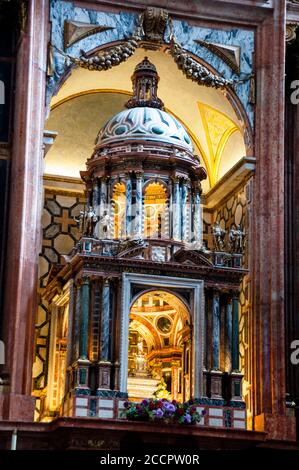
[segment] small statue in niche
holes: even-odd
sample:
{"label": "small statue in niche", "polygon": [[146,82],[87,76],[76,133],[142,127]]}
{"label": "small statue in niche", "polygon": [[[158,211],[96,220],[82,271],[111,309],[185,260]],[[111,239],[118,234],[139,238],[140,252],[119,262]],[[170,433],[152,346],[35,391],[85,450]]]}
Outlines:
{"label": "small statue in niche", "polygon": [[136,372],[136,376],[141,375],[147,375],[147,368],[146,353],[144,352],[143,345],[143,339],[140,335],[138,338],[137,345],[137,353],[135,357],[135,361],[136,365],[135,364]]}
{"label": "small statue in niche", "polygon": [[74,219],[79,225],[79,230],[83,237],[84,236],[94,238],[95,234],[94,235],[96,225],[99,219],[99,218],[96,214],[92,206],[90,206],[87,210],[81,211],[78,217],[74,217]]}
{"label": "small statue in niche", "polygon": [[232,228],[229,233],[229,242],[230,250],[232,253],[241,254],[244,252],[244,247],[245,237],[246,235],[244,231],[242,231],[240,224],[239,226],[238,224],[237,229]]}
{"label": "small statue in niche", "polygon": [[219,223],[220,222],[215,222],[215,223],[212,227],[212,231],[214,239],[215,250],[218,251],[224,251],[224,247],[225,243],[224,240],[226,233],[227,232],[223,229],[221,227]]}

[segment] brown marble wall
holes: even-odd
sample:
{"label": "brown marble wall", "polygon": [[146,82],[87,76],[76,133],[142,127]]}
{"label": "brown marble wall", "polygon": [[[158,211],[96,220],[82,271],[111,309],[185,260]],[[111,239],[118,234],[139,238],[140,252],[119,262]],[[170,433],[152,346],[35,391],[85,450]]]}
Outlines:
{"label": "brown marble wall", "polygon": [[9,375],[9,393],[0,394],[0,418],[8,419],[33,420],[34,400],[31,396],[33,347],[34,339],[34,312],[36,308],[37,265],[40,242],[40,227],[43,161],[43,138],[45,91],[48,26],[48,0],[32,0],[28,5],[28,11],[23,19],[21,37],[17,46],[15,100],[17,104],[13,121],[14,135],[11,162],[9,208],[8,238],[10,246],[7,252],[5,268],[4,320],[4,338],[6,353],[6,364],[3,372]]}

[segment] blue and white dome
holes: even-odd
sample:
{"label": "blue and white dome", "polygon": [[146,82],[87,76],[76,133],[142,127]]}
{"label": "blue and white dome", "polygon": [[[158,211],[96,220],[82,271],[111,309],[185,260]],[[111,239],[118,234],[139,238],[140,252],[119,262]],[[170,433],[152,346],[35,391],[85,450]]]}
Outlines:
{"label": "blue and white dome", "polygon": [[170,144],[181,147],[187,151],[192,152],[193,148],[190,137],[181,123],[174,117],[163,110],[150,107],[135,107],[120,112],[109,120],[100,131],[97,138],[96,144],[101,145],[115,143],[135,139],[139,141],[156,141],[162,143]]}

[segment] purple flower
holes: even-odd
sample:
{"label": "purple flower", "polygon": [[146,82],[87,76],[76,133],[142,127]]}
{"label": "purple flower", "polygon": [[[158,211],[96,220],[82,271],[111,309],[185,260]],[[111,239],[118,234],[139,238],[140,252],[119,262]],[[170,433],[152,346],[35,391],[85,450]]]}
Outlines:
{"label": "purple flower", "polygon": [[164,409],[166,410],[168,414],[173,414],[175,412],[176,408],[172,403],[166,402],[163,405]]}
{"label": "purple flower", "polygon": [[126,408],[129,408],[130,403],[126,401],[125,401],[123,405],[125,409]]}
{"label": "purple flower", "polygon": [[188,424],[190,424],[192,420],[192,418],[190,414],[188,412],[185,416],[184,422]]}
{"label": "purple flower", "polygon": [[142,401],[142,405],[144,406],[148,406],[149,402],[147,399],[145,399]]}
{"label": "purple flower", "polygon": [[207,414],[207,411],[205,409],[201,411],[203,412],[201,413],[202,415],[203,416]]}
{"label": "purple flower", "polygon": [[162,418],[164,413],[163,413],[162,409],[158,408],[158,409],[153,411],[153,414],[158,418]]}

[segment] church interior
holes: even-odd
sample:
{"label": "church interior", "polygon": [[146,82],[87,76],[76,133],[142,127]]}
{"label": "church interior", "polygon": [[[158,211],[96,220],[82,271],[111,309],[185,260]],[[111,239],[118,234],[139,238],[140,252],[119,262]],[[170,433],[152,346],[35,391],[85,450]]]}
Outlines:
{"label": "church interior", "polygon": [[[125,432],[130,433],[139,426],[145,443],[147,438],[146,423],[130,423],[123,418],[126,404],[154,398],[194,404],[204,417],[192,434],[207,447],[227,447],[284,446],[294,449],[298,447],[299,368],[289,361],[291,343],[299,337],[299,324],[296,309],[296,242],[293,230],[296,223],[296,111],[284,89],[285,64],[289,65],[287,80],[295,73],[291,65],[297,52],[296,28],[299,24],[299,1],[211,0],[179,2],[168,8],[166,1],[91,1],[47,0],[0,2],[0,21],[9,18],[17,33],[2,29],[11,45],[10,58],[0,49],[0,79],[11,76],[16,95],[0,118],[10,123],[0,145],[0,174],[3,184],[0,207],[3,226],[0,230],[1,320],[0,337],[5,347],[5,361],[0,366],[0,435],[5,449],[11,445],[9,431],[18,428],[19,449],[119,449]],[[280,28],[273,38],[273,52],[269,50],[265,37]],[[181,437],[177,428],[171,437],[174,447]],[[163,438],[153,427],[152,440]],[[63,443],[54,435],[64,430]]]}

